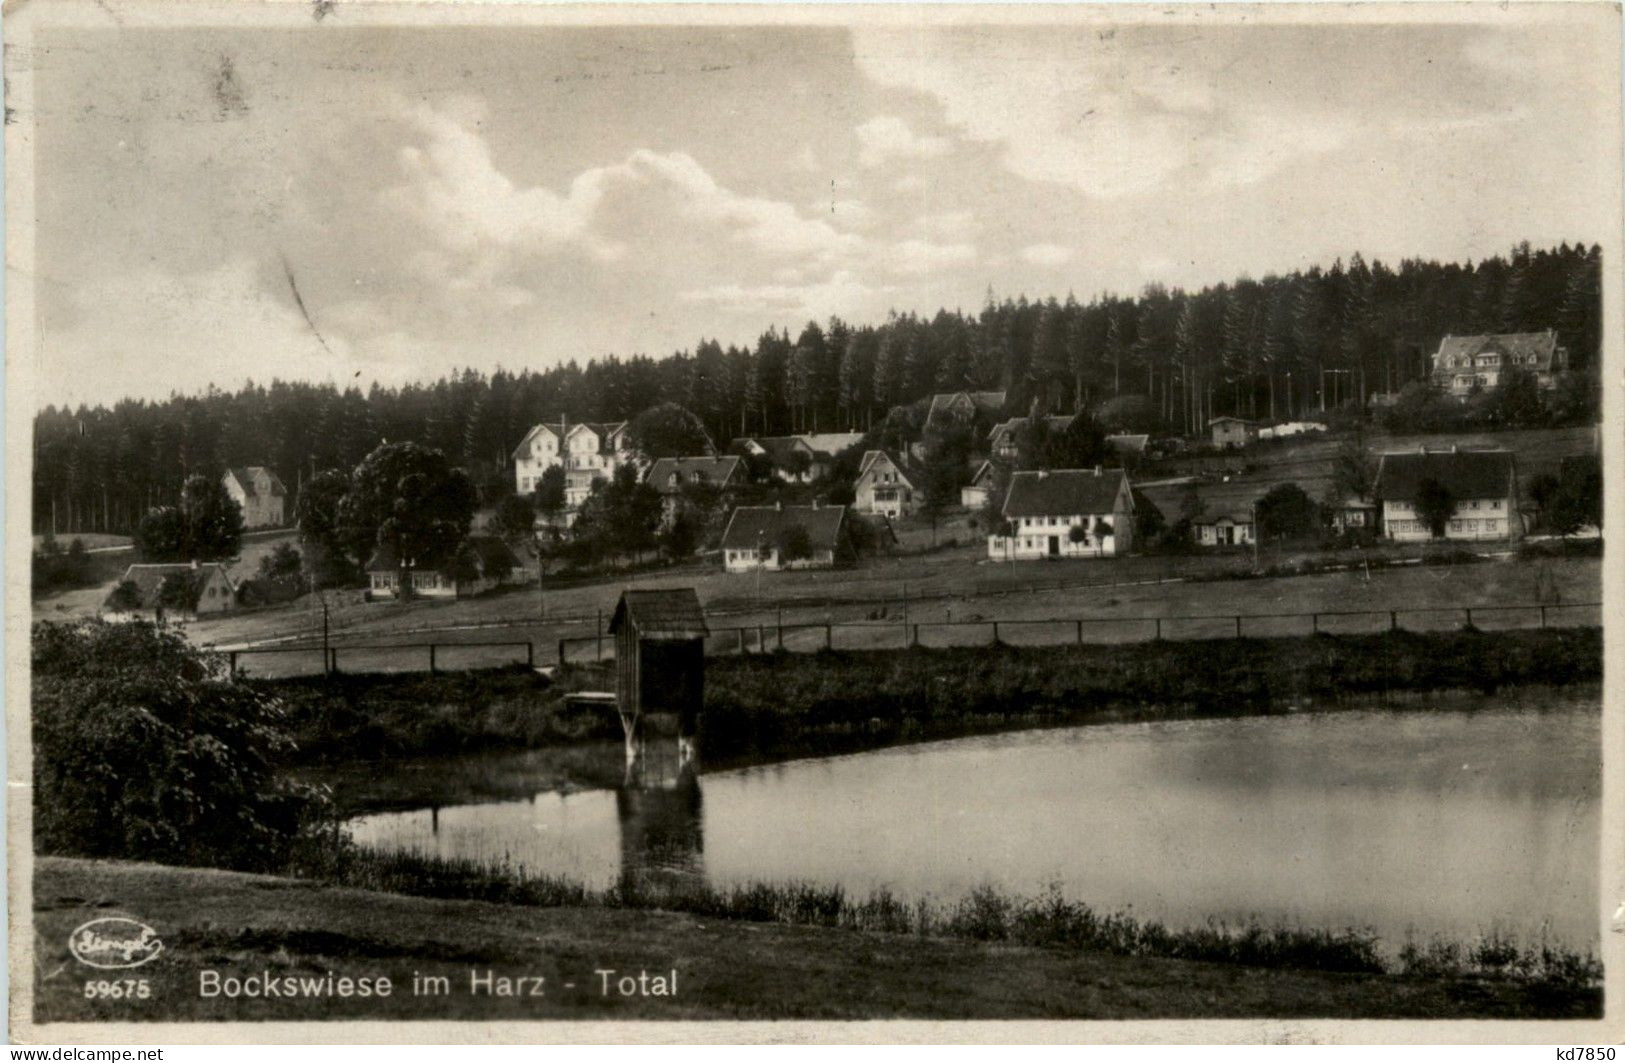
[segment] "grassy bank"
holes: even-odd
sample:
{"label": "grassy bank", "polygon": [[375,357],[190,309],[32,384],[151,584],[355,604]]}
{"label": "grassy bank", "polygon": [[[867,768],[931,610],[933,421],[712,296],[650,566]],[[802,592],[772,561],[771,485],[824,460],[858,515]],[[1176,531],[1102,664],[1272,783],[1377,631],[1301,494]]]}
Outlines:
{"label": "grassy bank", "polygon": [[[707,664],[704,748],[711,761],[857,748],[973,730],[1042,724],[1255,714],[1378,702],[1402,707],[1420,695],[1446,691],[1493,693],[1507,687],[1595,685],[1601,678],[1601,632],[1573,628],[1162,642],[1114,646],[1030,647],[844,652],[713,658]],[[606,666],[572,666],[551,683],[522,668],[429,676],[365,676],[256,681],[286,704],[301,763],[310,764],[573,744],[619,739],[619,723],[604,709],[571,710],[563,694],[573,688],[613,689],[613,677]]]}
{"label": "grassy bank", "polygon": [[607,890],[594,890],[566,877],[536,873],[514,866],[404,852],[380,852],[346,846],[322,851],[320,863],[300,869],[303,874],[338,885],[400,894],[540,907],[593,907],[680,912],[707,918],[994,942],[1125,956],[1169,958],[1253,967],[1450,978],[1508,978],[1570,993],[1600,985],[1603,970],[1595,956],[1548,943],[1526,943],[1495,935],[1467,943],[1439,938],[1386,948],[1370,930],[1212,923],[1197,927],[1171,927],[1122,912],[1105,913],[1063,896],[1055,886],[1039,897],[1009,895],[987,885],[951,902],[903,898],[884,888],[856,897],[839,885],[757,882],[720,888],[694,878],[625,877]]}
{"label": "grassy bank", "polygon": [[[1345,1018],[1586,1017],[1600,1014],[1601,991],[1498,977],[1272,968],[1023,943],[1018,935],[983,940],[907,932],[724,919],[684,912],[597,906],[545,907],[404,896],[281,878],[127,863],[41,858],[35,872],[36,1021],[399,1018],[411,1019],[994,1018],[1340,1017]],[[154,926],[166,945],[160,959],[136,972],[153,983],[150,999],[129,1001],[87,1000],[66,948],[69,932],[90,918],[122,914]],[[206,967],[227,974],[388,976],[401,988],[389,999],[233,1000],[200,997],[197,973]],[[670,997],[601,995],[593,971],[608,968],[624,972],[678,970],[678,992]],[[545,976],[547,992],[541,999],[484,997],[470,992],[471,971]],[[450,979],[451,993],[415,998],[405,991],[413,972]]]}

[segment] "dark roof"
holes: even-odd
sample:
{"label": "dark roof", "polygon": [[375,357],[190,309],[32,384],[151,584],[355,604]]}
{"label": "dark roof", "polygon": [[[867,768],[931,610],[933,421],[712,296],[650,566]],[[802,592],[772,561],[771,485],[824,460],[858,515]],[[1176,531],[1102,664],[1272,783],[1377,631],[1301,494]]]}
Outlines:
{"label": "dark roof", "polygon": [[1533,355],[1538,369],[1551,369],[1557,349],[1555,333],[1551,331],[1527,333],[1470,335],[1466,336],[1444,336],[1435,357],[1433,367],[1436,373],[1448,373],[1451,369],[1446,359],[1461,356],[1472,356],[1482,353],[1499,353],[1521,359]]}
{"label": "dark roof", "polygon": [[623,591],[609,626],[610,633],[618,632],[625,618],[630,618],[640,636],[655,638],[702,638],[708,634],[702,606],[693,588],[673,589],[643,589]]}
{"label": "dark roof", "polygon": [[276,474],[268,468],[260,466],[231,467],[230,472],[248,496],[255,496],[258,492],[255,473],[263,474],[268,482],[268,494],[274,497],[287,495],[285,486]]}
{"label": "dark roof", "polygon": [[1506,450],[1455,450],[1439,452],[1420,451],[1382,454],[1374,493],[1380,498],[1401,501],[1414,501],[1419,485],[1430,478],[1441,484],[1458,500],[1471,499],[1506,498],[1511,495],[1515,472],[1513,454]]}
{"label": "dark roof", "polygon": [[1002,510],[1005,517],[1059,516],[1113,512],[1119,490],[1126,481],[1126,476],[1121,469],[1085,470],[1023,471],[1012,475]]}
{"label": "dark roof", "polygon": [[977,462],[973,463],[974,467],[971,473],[969,481],[970,486],[977,486],[985,477],[990,483],[997,470],[993,462],[987,458]]}
{"label": "dark roof", "polygon": [[663,493],[676,493],[684,483],[704,482],[720,487],[726,484],[738,470],[741,460],[738,456],[728,455],[717,457],[690,457],[657,459],[650,468],[646,478],[648,484]]}
{"label": "dark roof", "polygon": [[[1025,417],[1014,417],[997,425],[990,431],[989,438],[994,439],[1007,432],[1015,432],[1026,426],[1031,418]],[[1063,432],[1067,430],[1075,419],[1075,415],[1051,414],[1043,418],[1052,432]]]}
{"label": "dark roof", "polygon": [[964,396],[971,404],[975,413],[983,415],[996,414],[1003,408],[1006,398],[1006,393],[1002,391],[964,391],[949,393],[939,393],[931,396],[926,423],[930,424],[933,418],[940,412],[946,412],[960,396]]}
{"label": "dark roof", "polygon": [[817,506],[753,507],[738,507],[732,513],[721,543],[723,549],[756,549],[759,542],[771,546],[775,544],[782,528],[799,524],[805,528],[814,551],[836,549],[845,513],[845,506]]}
{"label": "dark roof", "polygon": [[761,447],[776,466],[787,467],[789,455],[798,450],[807,454],[809,460],[815,460],[818,455],[800,436],[779,436],[777,437],[751,437],[751,440]]}
{"label": "dark roof", "polygon": [[[129,583],[135,585],[139,598],[139,608],[149,608],[157,604],[157,594],[165,580],[174,575],[189,580],[188,606],[194,606],[209,577],[217,570],[221,573],[229,589],[235,590],[225,566],[217,562],[201,563],[195,568],[189,563],[131,564],[118,584]],[[118,585],[117,583],[104,602],[104,608],[109,605]]]}
{"label": "dark roof", "polygon": [[1208,422],[1210,427],[1214,425],[1225,423],[1234,423],[1248,426],[1252,426],[1256,423],[1247,419],[1226,415],[1213,418]]}
{"label": "dark roof", "polygon": [[924,483],[923,471],[909,459],[893,450],[875,449],[866,451],[860,464],[859,479],[866,475],[874,463],[883,455],[904,478],[909,488],[915,488]]}
{"label": "dark roof", "polygon": [[1145,452],[1149,439],[1149,434],[1114,434],[1105,436],[1105,442],[1115,450],[1120,456],[1140,456]]}

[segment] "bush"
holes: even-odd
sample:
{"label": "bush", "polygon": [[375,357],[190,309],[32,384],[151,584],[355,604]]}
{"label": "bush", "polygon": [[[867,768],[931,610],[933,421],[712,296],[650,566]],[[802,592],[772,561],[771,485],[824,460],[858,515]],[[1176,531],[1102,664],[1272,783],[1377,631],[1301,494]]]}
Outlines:
{"label": "bush", "polygon": [[304,825],[326,810],[322,793],[279,776],[280,763],[291,751],[280,703],[230,678],[219,657],[197,651],[175,632],[142,622],[115,625],[93,622],[35,624],[32,640],[36,852],[262,870],[280,869]]}

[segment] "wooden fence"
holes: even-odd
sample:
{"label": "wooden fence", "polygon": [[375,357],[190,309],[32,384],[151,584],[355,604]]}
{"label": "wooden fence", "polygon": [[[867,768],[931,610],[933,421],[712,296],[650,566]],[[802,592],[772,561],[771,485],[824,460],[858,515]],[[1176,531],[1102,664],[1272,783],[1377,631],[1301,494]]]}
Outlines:
{"label": "wooden fence", "polygon": [[[1326,610],[1310,612],[973,619],[952,621],[765,622],[753,625],[713,627],[705,647],[708,654],[900,649],[920,646],[936,648],[985,646],[1002,643],[1016,645],[1122,644],[1156,640],[1270,637],[1318,634],[1370,634],[1385,631],[1434,631],[1470,627],[1506,629],[1600,624],[1600,603],[1585,603],[1403,608],[1383,610]],[[575,663],[612,658],[614,641],[606,635],[559,638],[556,660]]]}
{"label": "wooden fence", "polygon": [[[972,647],[993,645],[1044,646],[1135,643],[1155,640],[1301,636],[1315,634],[1372,634],[1387,631],[1443,631],[1467,626],[1494,629],[1594,626],[1601,623],[1599,602],[1553,604],[1487,605],[1266,613],[1222,613],[1163,616],[1077,616],[978,618],[960,620],[768,621],[753,625],[713,626],[705,646],[708,655],[835,650]],[[234,674],[289,675],[390,672],[443,672],[517,664],[538,665],[537,639],[467,640],[442,639],[391,643],[342,643],[265,646],[224,650]],[[556,655],[548,663],[584,663],[614,659],[614,638],[606,632],[556,639]],[[266,659],[267,668],[248,668],[256,658]]]}

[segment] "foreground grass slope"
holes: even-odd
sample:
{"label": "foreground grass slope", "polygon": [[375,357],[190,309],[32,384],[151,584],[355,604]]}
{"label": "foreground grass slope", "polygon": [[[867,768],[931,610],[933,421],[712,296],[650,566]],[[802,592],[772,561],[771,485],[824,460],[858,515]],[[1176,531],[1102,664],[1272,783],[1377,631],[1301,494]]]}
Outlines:
{"label": "foreground grass slope", "polygon": [[[525,908],[466,901],[442,901],[327,887],[299,880],[139,864],[41,858],[35,871],[36,1021],[402,1018],[406,1019],[1047,1018],[1271,1017],[1275,1018],[1578,1017],[1600,1014],[1600,993],[1472,978],[1442,979],[1253,968],[1179,960],[1116,956],[848,930],[721,921],[668,912],[593,908]],[[135,918],[156,928],[166,947],[159,959],[133,973],[152,984],[150,1001],[85,1001],[85,975],[65,949],[69,932],[90,919],[114,915]],[[199,998],[197,973],[206,967],[237,978],[248,974],[390,976],[399,989],[388,1000],[228,1000]],[[675,997],[602,997],[594,970],[665,972],[679,971]],[[541,975],[547,979],[543,998],[502,999],[468,994],[471,970],[502,975]],[[411,997],[412,972],[450,978],[452,993],[443,997]]]}

